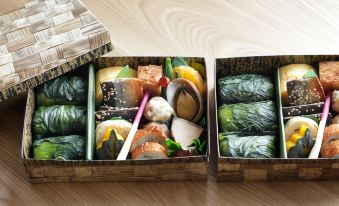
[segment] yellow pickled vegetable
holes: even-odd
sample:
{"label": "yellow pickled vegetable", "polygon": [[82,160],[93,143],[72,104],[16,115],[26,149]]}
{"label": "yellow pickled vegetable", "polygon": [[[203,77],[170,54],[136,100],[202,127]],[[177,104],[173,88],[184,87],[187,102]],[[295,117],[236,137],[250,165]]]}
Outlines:
{"label": "yellow pickled vegetable", "polygon": [[192,82],[197,88],[202,96],[204,96],[205,92],[205,85],[203,79],[199,73],[198,71],[197,71],[193,68],[189,66],[178,66],[173,69],[174,74],[177,73],[178,73],[181,78],[184,78]]}
{"label": "yellow pickled vegetable", "polygon": [[119,134],[117,132],[115,129],[109,129],[111,128],[107,129],[103,137],[99,143],[97,144],[96,151],[96,158],[102,160],[111,160],[116,159],[124,143],[124,141],[123,137]]}
{"label": "yellow pickled vegetable", "polygon": [[314,144],[309,127],[305,125],[301,125],[297,133],[292,134],[289,139],[286,143],[286,147],[288,155],[287,154],[288,158],[307,158],[309,155],[312,148]]}
{"label": "yellow pickled vegetable", "polygon": [[99,143],[97,145],[97,149],[101,148],[103,143],[104,142],[108,140],[112,131],[112,129],[108,128],[110,129],[107,129],[103,137]]}
{"label": "yellow pickled vegetable", "polygon": [[298,133],[296,133],[290,136],[290,137],[286,143],[287,153],[290,149],[290,148],[294,147],[297,143],[297,142],[299,139],[304,137],[307,129],[308,129],[308,127],[304,125],[302,125],[299,130]]}

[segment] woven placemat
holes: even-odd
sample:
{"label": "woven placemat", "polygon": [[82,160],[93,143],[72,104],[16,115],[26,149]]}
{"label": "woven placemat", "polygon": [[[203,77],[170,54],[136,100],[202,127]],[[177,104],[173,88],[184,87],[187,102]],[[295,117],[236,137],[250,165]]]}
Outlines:
{"label": "woven placemat", "polygon": [[109,33],[102,23],[97,20],[91,12],[78,0],[35,0],[24,5],[24,8],[0,16],[0,102],[25,91],[29,88],[33,87],[90,61],[112,50]]}

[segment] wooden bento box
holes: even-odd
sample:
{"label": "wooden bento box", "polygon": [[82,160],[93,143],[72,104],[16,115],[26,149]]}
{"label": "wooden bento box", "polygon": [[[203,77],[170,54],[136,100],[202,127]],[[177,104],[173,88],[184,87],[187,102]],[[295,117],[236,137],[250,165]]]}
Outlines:
{"label": "wooden bento box", "polygon": [[[96,119],[95,113],[98,109],[98,105],[93,104],[96,100],[95,91],[95,72],[102,68],[127,65],[131,68],[135,69],[139,66],[152,65],[163,65],[165,68],[165,57],[103,57],[72,72],[74,74],[83,74],[88,78],[87,119],[86,131],[82,131],[86,138],[85,158],[82,160],[37,160],[33,158],[32,143],[33,134],[32,133],[32,120],[36,107],[36,89],[30,89],[28,95],[26,110],[22,144],[22,157],[29,180],[34,183],[55,182],[79,182],[102,181],[157,181],[180,180],[207,180],[207,152],[203,155],[197,155],[181,157],[173,157],[164,159],[122,160],[100,160],[96,159],[95,139]],[[206,121],[204,132],[200,137],[207,140],[208,134],[209,121],[207,113],[208,104],[207,93],[203,100],[205,102],[203,115]],[[192,62],[206,68],[204,58],[188,57],[186,62]]]}
{"label": "wooden bento box", "polygon": [[[286,56],[259,56],[216,59],[215,66],[215,111],[212,113],[211,122],[217,128],[211,131],[210,141],[212,154],[210,158],[211,164],[211,169],[215,176],[217,181],[276,181],[299,180],[338,180],[339,176],[339,159],[331,158],[300,158],[293,153],[298,146],[298,149],[303,148],[302,155],[307,151],[309,152],[309,146],[312,138],[305,140],[305,144],[294,142],[288,151],[292,153],[287,153],[285,138],[285,127],[290,129],[292,124],[287,124],[288,119],[301,115],[300,111],[306,111],[315,116],[320,120],[320,116],[323,110],[324,104],[324,96],[317,106],[309,104],[288,107],[282,103],[280,81],[280,77],[279,73],[284,66],[292,64],[307,64],[312,66],[318,74],[320,62],[339,61],[339,55],[291,55]],[[224,129],[224,134],[219,137],[219,133],[223,132],[221,129],[221,120],[224,128],[228,123],[223,123],[234,119],[223,119],[218,117],[218,108],[223,105],[222,101],[228,101],[226,96],[224,100],[219,95],[219,85],[218,81],[225,76],[239,75],[242,74],[259,74],[265,77],[271,78],[274,86],[274,94],[271,101],[275,102],[276,113],[276,127],[272,131],[275,138],[275,153],[274,158],[249,158],[250,153],[246,144],[241,144],[241,140],[233,140],[234,136],[227,136],[232,133]],[[253,126],[263,119],[269,119],[267,115],[258,114],[258,116],[249,119],[254,120]],[[330,107],[330,112],[327,123],[327,127],[331,122],[331,116],[335,116],[336,113]],[[267,143],[258,141],[250,146],[260,148]],[[257,152],[266,155],[273,151],[271,144],[267,150]],[[303,78],[314,78],[312,71],[307,77],[305,73]],[[249,136],[264,135],[257,132],[252,132]],[[249,121],[247,126],[243,127],[251,130],[248,125],[253,125]],[[228,106],[227,104],[225,108],[236,108],[236,106]],[[288,96],[288,101],[292,100],[293,96]],[[232,88],[228,87],[225,91],[229,92]],[[225,110],[223,106],[219,111],[231,111]],[[228,143],[223,142],[226,135]],[[237,156],[240,152],[245,158]],[[291,83],[285,83],[292,89]],[[334,69],[332,75],[337,75]],[[237,110],[231,110],[233,115]],[[221,150],[226,155],[221,156]],[[264,82],[256,89],[260,89]],[[254,140],[247,139],[248,143]],[[257,97],[246,97],[252,99]],[[230,105],[237,104],[232,102]],[[243,114],[236,113],[238,116]],[[302,131],[300,128],[296,131]],[[249,109],[256,109],[252,107]],[[304,138],[306,138],[306,131]],[[237,108],[243,108],[243,106]],[[301,145],[305,147],[299,147]]]}

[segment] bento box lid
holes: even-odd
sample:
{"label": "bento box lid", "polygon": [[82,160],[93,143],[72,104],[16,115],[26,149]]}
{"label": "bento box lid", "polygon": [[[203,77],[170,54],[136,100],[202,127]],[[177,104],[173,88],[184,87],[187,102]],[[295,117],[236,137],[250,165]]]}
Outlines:
{"label": "bento box lid", "polygon": [[109,32],[105,27],[85,6],[80,0],[34,0],[24,5],[22,9],[16,10],[0,16],[0,102],[4,101],[11,97],[24,92],[36,86],[87,63],[113,50],[110,38]]}

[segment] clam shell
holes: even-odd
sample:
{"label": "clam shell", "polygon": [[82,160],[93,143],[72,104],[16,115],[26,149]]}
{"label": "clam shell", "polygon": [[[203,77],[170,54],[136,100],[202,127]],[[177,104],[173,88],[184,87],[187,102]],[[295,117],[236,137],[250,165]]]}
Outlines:
{"label": "clam shell", "polygon": [[[194,123],[198,122],[202,116],[204,107],[202,98],[200,93],[194,84],[190,81],[186,79],[182,78],[178,78],[171,81],[167,87],[166,93],[168,102],[175,112],[178,117],[185,119]],[[192,97],[183,97],[186,95],[190,95]],[[192,99],[194,100],[195,104],[192,103]],[[189,111],[183,111],[189,109]],[[193,114],[187,114],[189,113],[195,113]],[[196,105],[195,109],[194,105]]]}

